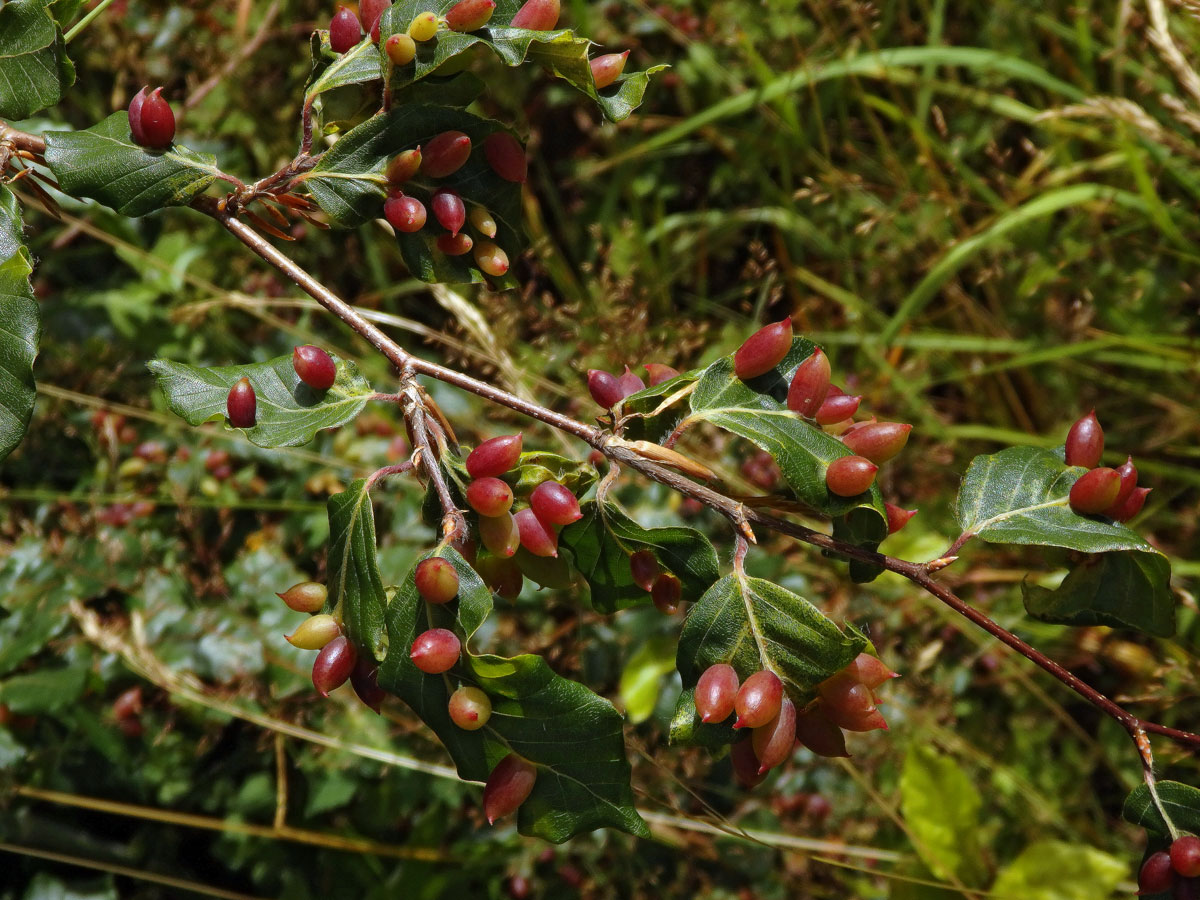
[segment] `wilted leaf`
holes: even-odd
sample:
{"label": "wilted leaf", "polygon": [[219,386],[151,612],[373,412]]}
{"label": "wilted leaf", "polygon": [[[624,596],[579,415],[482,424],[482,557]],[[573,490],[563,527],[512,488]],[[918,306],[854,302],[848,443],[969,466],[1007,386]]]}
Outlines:
{"label": "wilted leaf", "polygon": [[247,437],[258,446],[269,447],[297,446],[309,442],[319,430],[343,425],[357,416],[374,393],[353,363],[333,357],[337,370],[336,382],[326,392],[315,391],[300,381],[293,368],[291,356],[282,356],[265,362],[236,366],[201,368],[165,360],[152,360],[147,367],[156,375],[171,410],[192,425],[225,418],[228,391],[243,376],[249,378],[257,396],[257,418],[255,426],[246,430]]}

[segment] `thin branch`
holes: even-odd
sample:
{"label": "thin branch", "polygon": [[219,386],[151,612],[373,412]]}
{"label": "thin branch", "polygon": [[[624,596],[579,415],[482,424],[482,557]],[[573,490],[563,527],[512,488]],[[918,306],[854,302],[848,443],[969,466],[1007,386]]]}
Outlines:
{"label": "thin branch", "polygon": [[450,492],[440,466],[441,454],[434,449],[430,441],[430,425],[426,419],[427,411],[420,387],[416,382],[411,365],[404,365],[401,374],[401,406],[416,453],[413,459],[418,459],[421,467],[433,485],[444,513],[442,526],[444,542],[448,543],[468,535],[468,527],[464,514],[457,506]]}
{"label": "thin branch", "polygon": [[[578,437],[617,464],[628,467],[719,512],[738,526],[739,534],[744,535],[751,525],[758,525],[847,558],[871,564],[902,575],[1036,665],[1121,724],[1134,737],[1139,729],[1169,737],[1181,743],[1200,749],[1200,735],[1140,719],[932,579],[928,565],[902,560],[852,545],[825,534],[748,507],[705,485],[700,484],[648,459],[605,432],[521,398],[452,369],[412,356],[350,306],[245,224],[203,199],[197,207],[215,218],[250,249],[279,270],[370,343],[398,367],[433,377]],[[427,473],[437,468],[426,466]]]}

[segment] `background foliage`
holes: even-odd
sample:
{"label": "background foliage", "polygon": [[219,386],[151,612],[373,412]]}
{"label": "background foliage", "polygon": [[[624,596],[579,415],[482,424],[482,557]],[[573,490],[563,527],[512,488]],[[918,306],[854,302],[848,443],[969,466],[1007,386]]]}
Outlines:
{"label": "background foliage", "polygon": [[[1120,819],[1121,801],[1138,780],[1121,730],[890,574],[862,587],[810,550],[783,539],[749,555],[748,568],[861,625],[902,678],[887,687],[889,733],[852,739],[850,761],[797,761],[751,794],[733,787],[727,762],[665,746],[679,685],[669,679],[678,624],[644,609],[601,618],[569,591],[527,591],[490,620],[479,639],[497,653],[540,652],[556,672],[583,681],[625,709],[636,793],[655,840],[598,831],[555,849],[482,824],[478,789],[453,780],[441,745],[396,701],[378,718],[342,694],[321,702],[308,683],[305,658],[281,639],[298,621],[271,592],[325,572],[326,497],[404,451],[399,420],[384,407],[304,447],[266,453],[232,432],[192,429],[171,414],[143,363],[156,356],[209,365],[273,358],[311,340],[356,363],[372,385],[387,385],[387,367],[205,218],[174,210],[131,221],[95,204],[63,200],[63,223],[28,212],[44,331],[34,423],[24,443],[0,469],[0,705],[0,841],[132,869],[140,876],[93,873],[41,858],[5,855],[0,898],[178,896],[145,874],[183,879],[252,897],[504,896],[510,875],[528,877],[533,896],[638,896],[935,898],[930,881],[1024,897],[1107,897],[1134,873],[1142,833]],[[1069,629],[1024,618],[1021,587],[1055,588],[1073,557],[974,545],[945,577],[994,616],[1147,717],[1187,727],[1197,721],[1198,438],[1196,253],[1200,160],[1178,84],[1149,41],[1144,7],[1101,4],[794,3],[727,0],[702,4],[564,3],[564,19],[612,50],[631,47],[631,70],[668,62],[637,114],[614,127],[563,83],[480,56],[473,64],[490,89],[474,107],[531,135],[531,183],[522,200],[533,251],[517,265],[519,291],[430,288],[407,277],[396,242],[370,225],[330,237],[308,230],[290,252],[410,345],[565,410],[590,415],[583,372],[653,360],[690,368],[730,352],[755,325],[792,313],[878,415],[916,423],[909,451],[888,467],[883,492],[923,511],[887,548],[910,559],[932,559],[957,533],[951,497],[970,458],[1015,443],[1055,447],[1077,414],[1095,404],[1115,463],[1131,452],[1153,492],[1137,529],[1172,559],[1179,631],[1167,640],[1101,627]],[[189,146],[247,177],[272,171],[294,151],[311,33],[333,10],[310,2],[160,5],[118,0],[70,44],[79,83],[53,114],[82,129],[120,109],[143,83],[166,83]],[[431,542],[413,482],[393,479],[375,520],[384,571],[402,574]],[[627,480],[619,498],[644,526],[685,523],[726,540],[725,526],[656,487]],[[431,391],[454,421],[484,437],[526,424],[436,385]],[[735,484],[754,448],[700,427],[687,438]],[[138,684],[146,701],[139,735],[118,729],[112,701]],[[1160,741],[1162,774],[1195,785],[1197,763]],[[82,808],[91,797],[206,819],[151,821],[146,810]],[[582,456],[582,446],[534,429],[525,444]],[[1182,13],[1171,18],[1177,42],[1194,47],[1200,28]]]}

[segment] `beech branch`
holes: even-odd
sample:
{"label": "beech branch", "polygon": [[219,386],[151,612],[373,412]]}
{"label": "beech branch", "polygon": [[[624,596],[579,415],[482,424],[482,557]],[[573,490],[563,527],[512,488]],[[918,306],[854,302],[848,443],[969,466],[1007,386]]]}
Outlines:
{"label": "beech branch", "polygon": [[[618,465],[627,467],[715,510],[730,521],[741,540],[753,537],[752,526],[762,527],[846,558],[870,564],[901,575],[1024,657],[1120,724],[1136,743],[1149,783],[1153,786],[1152,759],[1145,733],[1155,733],[1200,750],[1200,735],[1139,718],[974,607],[932,577],[940,566],[903,560],[857,546],[749,506],[714,489],[694,481],[639,453],[635,446],[608,432],[524,399],[464,373],[412,355],[238,217],[236,206],[203,196],[192,203],[194,208],[216,220],[238,240],[294,283],[374,347],[401,372],[430,376],[578,438]],[[421,454],[420,464],[433,483],[448,516],[443,528],[457,527],[461,514],[454,506],[430,445],[422,402],[411,406],[410,423],[420,423],[412,434]],[[18,131],[0,121],[0,141],[40,156],[45,150],[45,142],[39,136]]]}

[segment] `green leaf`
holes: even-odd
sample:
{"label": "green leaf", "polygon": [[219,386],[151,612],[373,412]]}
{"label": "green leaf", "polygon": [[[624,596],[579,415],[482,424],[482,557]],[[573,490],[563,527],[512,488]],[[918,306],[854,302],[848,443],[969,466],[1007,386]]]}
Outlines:
{"label": "green leaf", "polygon": [[84,131],[46,133],[46,159],[64,193],[75,196],[92,198],[127,216],[138,217],[166,207],[187,205],[209,187],[222,174],[212,154],[201,154],[175,144],[163,151],[151,151],[134,143],[129,128],[127,111],[119,111]]}
{"label": "green leaf", "polygon": [[831,494],[825,484],[825,472],[830,462],[840,457],[852,455],[841,441],[800,417],[786,407],[786,397],[791,378],[799,364],[811,354],[816,345],[804,338],[794,338],[791,349],[776,369],[746,382],[734,375],[732,355],[718,359],[703,372],[690,399],[691,410],[690,421],[707,421],[748,440],[771,455],[779,467],[788,486],[801,502],[824,515],[834,517],[856,510],[872,509],[886,530],[886,516],[878,487],[873,485],[869,491],[857,497],[845,498]]}
{"label": "green leaf", "polygon": [[858,632],[845,633],[807,600],[770,581],[732,573],[715,583],[687,615],[678,646],[677,665],[685,687],[693,687],[707,667],[723,662],[733,666],[742,680],[759,670],[770,669],[778,675],[796,706],[801,708],[816,696],[816,686],[846,666],[869,644]]}
{"label": "green leaf", "polygon": [[590,587],[592,605],[601,612],[609,612],[650,603],[649,594],[633,582],[629,561],[634,552],[644,549],[652,551],[662,568],[673,573],[682,581],[682,599],[689,602],[704,593],[720,574],[716,552],[707,538],[697,530],[682,526],[644,528],[628,516],[615,504],[607,501],[601,507],[593,500],[580,505],[584,517],[560,531],[559,544],[572,552],[576,565]]}
{"label": "green leaf", "polygon": [[669,434],[687,412],[686,395],[676,400],[671,399],[698,380],[701,370],[695,370],[678,376],[625,397],[616,411],[617,417],[623,420],[622,436],[630,440],[645,440],[659,442]]}
{"label": "green leaf", "polygon": [[86,669],[77,665],[63,668],[40,668],[30,673],[13,676],[0,683],[0,703],[8,706],[11,711],[18,714],[34,714],[56,712],[72,704],[82,695],[86,676]]}
{"label": "green leaf", "polygon": [[[428,77],[456,57],[477,45],[488,46],[507,66],[517,66],[528,60],[543,66],[595,100],[607,118],[615,122],[625,118],[641,103],[650,75],[667,67],[656,66],[642,72],[624,74],[616,83],[602,91],[596,91],[588,60],[591,42],[566,29],[543,32],[508,27],[525,0],[497,0],[497,5],[487,25],[475,32],[463,33],[441,30],[435,40],[417,44],[417,55],[412,64],[392,68],[382,53],[379,70],[385,77],[391,69],[392,85],[397,88]],[[444,14],[458,0],[401,0],[385,11],[380,23],[380,47],[392,34],[404,32],[416,14],[428,11]]]}
{"label": "green leaf", "polygon": [[75,80],[74,66],[67,55],[62,32],[52,16],[45,0],[7,0],[0,9],[0,117],[21,120],[58,103]]}
{"label": "green leaf", "polygon": [[312,64],[308,81],[305,87],[304,99],[305,105],[312,104],[321,93],[337,88],[370,82],[380,78],[380,60],[383,55],[378,47],[367,38],[342,54],[335,53],[330,47],[328,30],[313,32],[310,41]]}
{"label": "green leaf", "polygon": [[[405,105],[375,116],[346,133],[302,180],[322,209],[338,224],[350,228],[380,216],[387,191],[384,173],[388,162],[403,150],[426,144],[430,139],[447,130],[458,130],[470,136],[474,149],[466,164],[452,175],[435,181],[419,176],[405,185],[405,192],[428,204],[433,190],[445,186],[457,191],[468,205],[482,205],[489,210],[499,229],[493,240],[514,260],[525,244],[521,225],[520,186],[498,177],[488,164],[480,144],[488,135],[503,130],[500,124],[459,109],[424,105]],[[412,274],[428,282],[479,282],[484,280],[471,254],[450,257],[435,248],[436,237],[443,232],[432,220],[430,225],[415,234],[396,234],[401,252]],[[491,281],[508,285],[510,276]]]}
{"label": "green leaf", "polygon": [[[834,518],[832,532],[835,538],[872,551],[877,550],[878,546],[888,536],[888,526],[886,517],[880,518],[874,506],[862,505]],[[881,566],[852,559],[848,561],[851,578],[856,583],[869,583],[885,570]],[[825,555],[837,556],[826,550]]]}
{"label": "green leaf", "polygon": [[1155,636],[1168,637],[1175,633],[1175,607],[1169,586],[1170,566],[1166,558],[1158,554],[1119,551],[1091,556],[1078,562],[1057,589],[1051,590],[1026,583],[1021,584],[1025,606],[1029,615],[1042,621],[1080,626],[1103,625],[1138,629]]}
{"label": "green leaf", "polygon": [[1063,547],[1089,553],[1130,550],[1152,553],[1158,552],[1126,526],[1100,516],[1080,516],[1069,508],[1069,492],[1075,481],[1088,470],[1078,467],[1067,467],[1059,456],[1043,448],[1016,447],[973,459],[962,481],[957,501],[956,515],[963,530],[990,542]]}
{"label": "green leaf", "polygon": [[936,875],[943,880],[956,877],[970,886],[979,884],[982,875],[978,840],[981,798],[973,783],[951,757],[942,755],[929,746],[913,745],[907,754],[900,780],[901,810],[918,854]]}
{"label": "green leaf", "polygon": [[360,413],[374,393],[369,384],[352,363],[333,356],[337,369],[336,382],[325,392],[316,392],[300,381],[293,368],[291,355],[253,364],[206,368],[196,367],[161,359],[148,362],[148,368],[156,375],[171,410],[194,426],[208,421],[225,419],[228,393],[233,384],[243,376],[249,378],[257,396],[257,419],[254,427],[246,430],[247,437],[256,445],[266,447],[284,447],[301,445],[311,440],[319,430],[336,427],[350,421]]}
{"label": "green leaf", "polygon": [[[1178,830],[1200,835],[1200,789],[1174,781],[1158,781],[1157,791],[1164,810]],[[1160,837],[1169,837],[1171,831],[1154,803],[1148,785],[1142,784],[1133,790],[1127,797],[1123,806],[1122,815],[1124,819]]]}
{"label": "green leaf", "polygon": [[376,538],[373,512],[367,479],[353,481],[346,491],[331,496],[328,501],[330,533],[328,550],[327,609],[331,611],[340,605],[347,634],[361,651],[369,652],[378,660],[382,660],[386,651],[384,616],[387,600],[376,559]]}
{"label": "green leaf", "polygon": [[[450,604],[430,605],[418,596],[411,571],[393,592],[386,615],[390,649],[380,669],[379,683],[405,701],[441,739],[464,779],[484,782],[497,761],[514,751],[539,767],[533,792],[518,811],[519,831],[559,843],[580,832],[612,826],[643,837],[649,832],[634,807],[629,767],[624,750],[621,716],[612,705],[583,686],[556,675],[539,656],[523,655],[511,659],[470,653],[466,645],[492,608],[491,594],[465,560],[452,549],[442,548],[437,554],[452,562],[460,578],[459,598]],[[414,668],[408,652],[416,635],[432,627],[452,628],[464,641],[464,654],[455,668],[441,676],[430,676]],[[476,732],[463,731],[450,721],[447,706],[450,695],[461,683],[476,686],[489,695],[494,709],[488,724]]]}
{"label": "green leaf", "polygon": [[1018,857],[1001,872],[992,886],[991,893],[997,896],[1019,898],[1023,900],[1095,900],[1111,896],[1127,873],[1128,867],[1126,862],[1094,848],[1078,844],[1047,840],[1034,843],[1025,848]]}
{"label": "green leaf", "polygon": [[1070,624],[1106,624],[1140,629],[1163,637],[1174,633],[1173,605],[1169,590],[1170,566],[1165,557],[1128,527],[1104,517],[1077,515],[1069,506],[1070,488],[1087,469],[1066,466],[1059,455],[1040,448],[1018,447],[974,459],[962,481],[957,502],[957,518],[962,529],[989,542],[1058,547],[1104,556],[1077,566],[1056,592],[1028,586],[1025,590],[1027,610],[1037,618]]}
{"label": "green leaf", "polygon": [[6,458],[22,440],[31,417],[36,397],[33,368],[41,332],[40,313],[29,279],[32,269],[29,253],[22,241],[20,210],[15,197],[8,188],[0,186],[0,311],[0,461]]}
{"label": "green leaf", "polygon": [[647,719],[654,711],[660,697],[663,677],[675,670],[675,640],[665,636],[657,636],[646,641],[632,654],[621,673],[619,685],[620,696],[630,722],[637,725]]}

